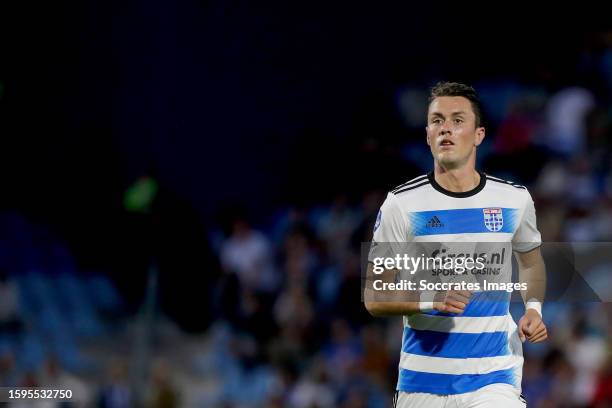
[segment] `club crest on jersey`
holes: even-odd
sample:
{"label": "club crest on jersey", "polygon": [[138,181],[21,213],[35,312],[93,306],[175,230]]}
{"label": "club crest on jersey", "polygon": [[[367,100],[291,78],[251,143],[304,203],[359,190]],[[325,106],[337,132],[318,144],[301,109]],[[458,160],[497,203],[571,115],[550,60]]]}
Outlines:
{"label": "club crest on jersey", "polygon": [[484,225],[488,230],[492,232],[496,232],[501,230],[503,226],[503,214],[501,208],[483,208]]}

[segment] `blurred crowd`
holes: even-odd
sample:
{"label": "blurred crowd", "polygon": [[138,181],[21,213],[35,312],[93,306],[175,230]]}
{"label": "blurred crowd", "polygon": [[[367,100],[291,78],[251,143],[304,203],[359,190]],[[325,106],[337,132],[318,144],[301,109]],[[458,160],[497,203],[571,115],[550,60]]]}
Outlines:
{"label": "blurred crowd", "polygon": [[[396,383],[402,330],[401,318],[371,318],[361,303],[362,245],[370,240],[374,220],[386,193],[396,185],[430,170],[432,161],[423,135],[428,88],[409,85],[398,90],[397,109],[404,121],[406,138],[389,149],[374,134],[365,139],[357,161],[344,165],[365,168],[349,185],[369,188],[339,186],[338,193],[328,199],[317,196],[315,181],[300,188],[312,190],[313,202],[279,206],[268,219],[251,219],[245,205],[236,207],[208,231],[210,245],[221,272],[209,279],[210,291],[193,299],[189,314],[214,316],[205,332],[187,334],[153,307],[154,319],[141,310],[127,312],[114,282],[103,272],[79,271],[67,245],[46,229],[16,213],[3,213],[0,243],[0,377],[4,386],[47,386],[70,388],[81,397],[80,406],[120,407],[139,406],[265,407],[320,408],[334,407],[371,408],[390,406]],[[497,79],[473,84],[483,99],[488,138],[479,150],[479,167],[487,173],[526,185],[535,199],[539,228],[545,241],[612,241],[612,48],[584,51],[580,63],[582,82],[561,81],[553,86],[526,84],[517,80]],[[606,302],[548,302],[544,308],[544,319],[549,329],[549,341],[537,345],[525,344],[523,390],[531,408],[612,406],[611,310]],[[375,165],[391,161],[407,172],[384,174]],[[523,313],[521,304],[511,305],[515,319]],[[601,263],[594,272],[606,274],[611,265]]]}

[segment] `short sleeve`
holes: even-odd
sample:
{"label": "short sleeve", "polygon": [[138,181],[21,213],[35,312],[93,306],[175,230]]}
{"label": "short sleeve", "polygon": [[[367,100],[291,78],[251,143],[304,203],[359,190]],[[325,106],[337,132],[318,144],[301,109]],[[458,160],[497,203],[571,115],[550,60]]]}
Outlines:
{"label": "short sleeve", "polygon": [[398,250],[395,244],[408,242],[408,231],[406,225],[406,219],[400,208],[396,198],[394,194],[389,193],[385,201],[380,209],[374,226],[373,237],[368,258],[370,261],[377,257],[384,257],[393,256],[394,252]]}
{"label": "short sleeve", "polygon": [[527,197],[524,210],[518,227],[513,237],[512,243],[514,251],[521,252],[527,252],[533,250],[541,245],[541,234],[537,228],[535,206],[530,194],[526,191]]}

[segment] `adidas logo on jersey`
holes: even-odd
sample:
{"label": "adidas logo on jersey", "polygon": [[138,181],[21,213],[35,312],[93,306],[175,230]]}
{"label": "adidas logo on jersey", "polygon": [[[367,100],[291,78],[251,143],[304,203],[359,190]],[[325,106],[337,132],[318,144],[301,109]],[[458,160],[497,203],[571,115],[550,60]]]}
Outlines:
{"label": "adidas logo on jersey", "polygon": [[443,225],[437,216],[433,216],[427,223],[427,227],[432,228],[444,227],[443,226]]}

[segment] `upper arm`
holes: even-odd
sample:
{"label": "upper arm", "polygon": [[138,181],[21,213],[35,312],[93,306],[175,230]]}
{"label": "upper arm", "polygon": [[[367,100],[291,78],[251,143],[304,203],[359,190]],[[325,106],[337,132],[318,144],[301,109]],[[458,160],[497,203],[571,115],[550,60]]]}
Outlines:
{"label": "upper arm", "polygon": [[523,252],[515,252],[515,256],[517,260],[520,269],[525,269],[533,267],[541,262],[543,263],[543,260],[539,246],[529,251]]}

